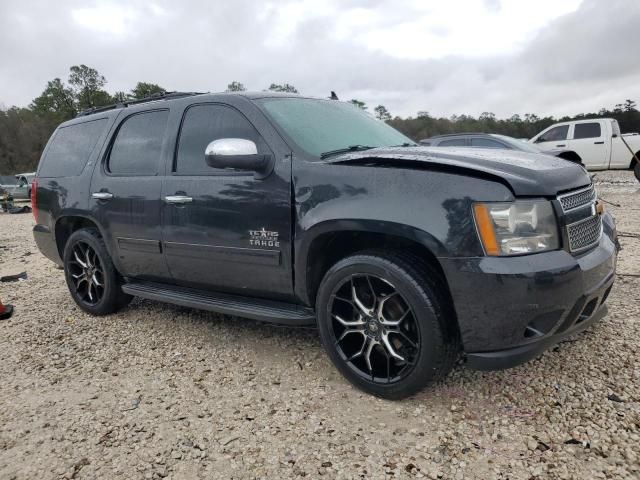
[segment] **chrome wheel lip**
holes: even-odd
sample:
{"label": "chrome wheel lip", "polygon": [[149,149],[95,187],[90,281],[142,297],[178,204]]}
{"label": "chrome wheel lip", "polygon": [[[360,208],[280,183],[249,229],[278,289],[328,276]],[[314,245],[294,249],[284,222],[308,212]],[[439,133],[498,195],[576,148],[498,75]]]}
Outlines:
{"label": "chrome wheel lip", "polygon": [[[335,349],[339,356],[349,369],[365,380],[377,384],[392,384],[402,380],[409,376],[414,369],[421,352],[420,328],[412,306],[391,282],[377,274],[371,273],[354,273],[343,279],[334,286],[330,295],[327,310],[330,324],[329,328],[332,341]],[[370,279],[374,279],[385,284],[394,291],[380,298],[376,297],[374,305],[370,308],[366,305],[355,295],[352,303],[354,310],[359,313],[353,321],[334,316],[334,306],[336,301],[340,302],[346,300],[336,294],[343,288],[347,282],[351,282],[353,292],[353,278],[366,278],[375,297],[375,292]],[[399,297],[407,308],[406,312],[402,314],[400,319],[391,320],[384,318],[383,312],[386,302],[395,296]],[[406,359],[399,354],[391,344],[390,336],[401,335],[411,341],[414,352],[410,359]],[[377,348],[384,349],[387,360],[387,376],[377,375],[371,364],[371,352]],[[363,339],[362,348],[349,357],[339,345],[347,335],[361,335]],[[409,313],[416,338],[410,339],[396,327],[405,320]],[[389,362],[393,359],[403,361],[407,364],[400,369],[397,375],[391,376]],[[365,355],[365,365],[369,368],[369,373],[353,363],[361,355]],[[337,335],[333,320],[345,327],[341,334]],[[376,328],[366,328],[375,321]]]}
{"label": "chrome wheel lip", "polygon": [[93,307],[100,303],[104,296],[105,284],[105,276],[102,264],[96,250],[87,242],[82,240],[78,240],[71,247],[71,255],[67,262],[67,276],[70,288],[74,297],[84,304]]}

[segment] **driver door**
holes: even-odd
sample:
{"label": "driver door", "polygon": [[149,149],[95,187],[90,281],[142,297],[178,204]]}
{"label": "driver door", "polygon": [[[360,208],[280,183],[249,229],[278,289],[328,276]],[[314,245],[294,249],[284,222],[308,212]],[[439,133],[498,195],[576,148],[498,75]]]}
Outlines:
{"label": "driver door", "polygon": [[569,130],[569,125],[559,125],[561,126],[554,127],[545,132],[541,135],[535,141],[536,144],[540,144],[541,148],[550,150],[556,148],[567,148],[567,141]]}
{"label": "driver door", "polygon": [[[175,283],[190,287],[241,294],[251,296],[290,297],[293,293],[291,254],[291,157],[284,142],[273,141],[269,144],[244,114],[232,106],[218,103],[189,105],[183,115],[172,166],[164,181],[162,191],[163,251]],[[205,160],[205,149],[211,141],[237,137],[255,142],[258,153],[276,156],[274,171],[265,178],[259,178],[252,172],[209,167]]]}

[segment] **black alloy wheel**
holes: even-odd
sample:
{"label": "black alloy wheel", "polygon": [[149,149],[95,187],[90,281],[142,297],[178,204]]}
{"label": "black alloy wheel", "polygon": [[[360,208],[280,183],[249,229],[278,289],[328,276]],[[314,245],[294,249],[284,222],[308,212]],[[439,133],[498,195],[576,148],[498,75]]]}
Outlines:
{"label": "black alloy wheel", "polygon": [[453,366],[459,355],[459,336],[451,306],[446,300],[441,276],[419,258],[407,253],[372,251],[358,254],[340,260],[327,271],[320,285],[316,298],[316,313],[321,341],[330,358],[338,370],[352,383],[366,392],[388,399],[401,399],[411,395],[433,382],[442,379]]}
{"label": "black alloy wheel", "polygon": [[331,297],[331,328],[337,351],[346,364],[357,374],[375,383],[389,383],[400,380],[408,375],[414,365],[420,349],[420,334],[413,311],[404,298],[387,280],[374,275],[356,275],[350,276],[337,285]]}
{"label": "black alloy wheel", "polygon": [[71,295],[77,305],[87,312],[94,315],[105,315],[116,311],[129,303],[133,297],[122,292],[121,287],[123,280],[114,265],[104,242],[97,229],[93,228],[85,228],[75,231],[69,238],[65,246],[63,258],[66,281]]}
{"label": "black alloy wheel", "polygon": [[87,242],[79,241],[72,246],[72,254],[68,264],[69,271],[75,290],[75,295],[83,302],[90,306],[94,306],[100,302],[104,295],[104,272],[99,258],[95,250]]}

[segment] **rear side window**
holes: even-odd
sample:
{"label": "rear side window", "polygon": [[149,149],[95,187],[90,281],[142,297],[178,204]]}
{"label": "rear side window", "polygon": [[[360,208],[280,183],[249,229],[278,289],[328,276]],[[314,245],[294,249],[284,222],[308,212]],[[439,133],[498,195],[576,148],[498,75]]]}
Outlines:
{"label": "rear side window", "polygon": [[81,173],[95,147],[98,140],[103,133],[107,125],[106,119],[99,119],[87,122],[75,124],[60,128],[55,133],[52,139],[39,171],[39,177],[61,177],[76,176]]}
{"label": "rear side window", "polygon": [[463,147],[467,146],[466,140],[463,138],[460,138],[456,139],[444,140],[437,144],[437,146],[444,147],[460,146]]}
{"label": "rear side window", "polygon": [[574,139],[593,138],[599,138],[601,135],[601,128],[600,123],[595,122],[593,123],[583,123],[575,124],[574,129]]}
{"label": "rear side window", "polygon": [[115,175],[146,176],[157,175],[160,163],[161,150],[169,114],[169,110],[159,110],[135,114],[124,120],[119,129],[110,151],[107,168],[109,172]]}
{"label": "rear side window", "polygon": [[489,139],[483,138],[471,138],[471,146],[474,147],[488,148],[501,149],[506,149],[507,147],[501,143],[497,141]]}
{"label": "rear side window", "polygon": [[569,125],[564,125],[556,127],[551,129],[538,138],[537,141],[538,142],[557,141],[566,140],[568,135]]}
{"label": "rear side window", "polygon": [[191,106],[185,113],[181,129],[174,170],[175,174],[182,175],[222,174],[220,173],[235,174],[228,170],[209,167],[205,160],[205,149],[210,142],[224,138],[239,138],[253,141],[256,145],[259,154],[269,153],[265,142],[250,122],[238,111],[228,106],[213,104]]}

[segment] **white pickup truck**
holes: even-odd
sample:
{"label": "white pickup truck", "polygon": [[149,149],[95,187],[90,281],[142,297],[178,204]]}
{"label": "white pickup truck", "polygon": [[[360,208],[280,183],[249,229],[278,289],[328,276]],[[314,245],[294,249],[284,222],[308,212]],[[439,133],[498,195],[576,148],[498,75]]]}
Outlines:
{"label": "white pickup truck", "polygon": [[606,118],[604,119],[591,119],[556,123],[541,132],[528,141],[546,148],[562,148],[569,151],[563,157],[581,163],[589,170],[620,169],[628,169],[633,168],[636,176],[640,181],[640,167],[629,148],[625,145],[625,141],[638,158],[640,158],[640,134],[629,134],[621,135],[619,124],[615,119]]}

